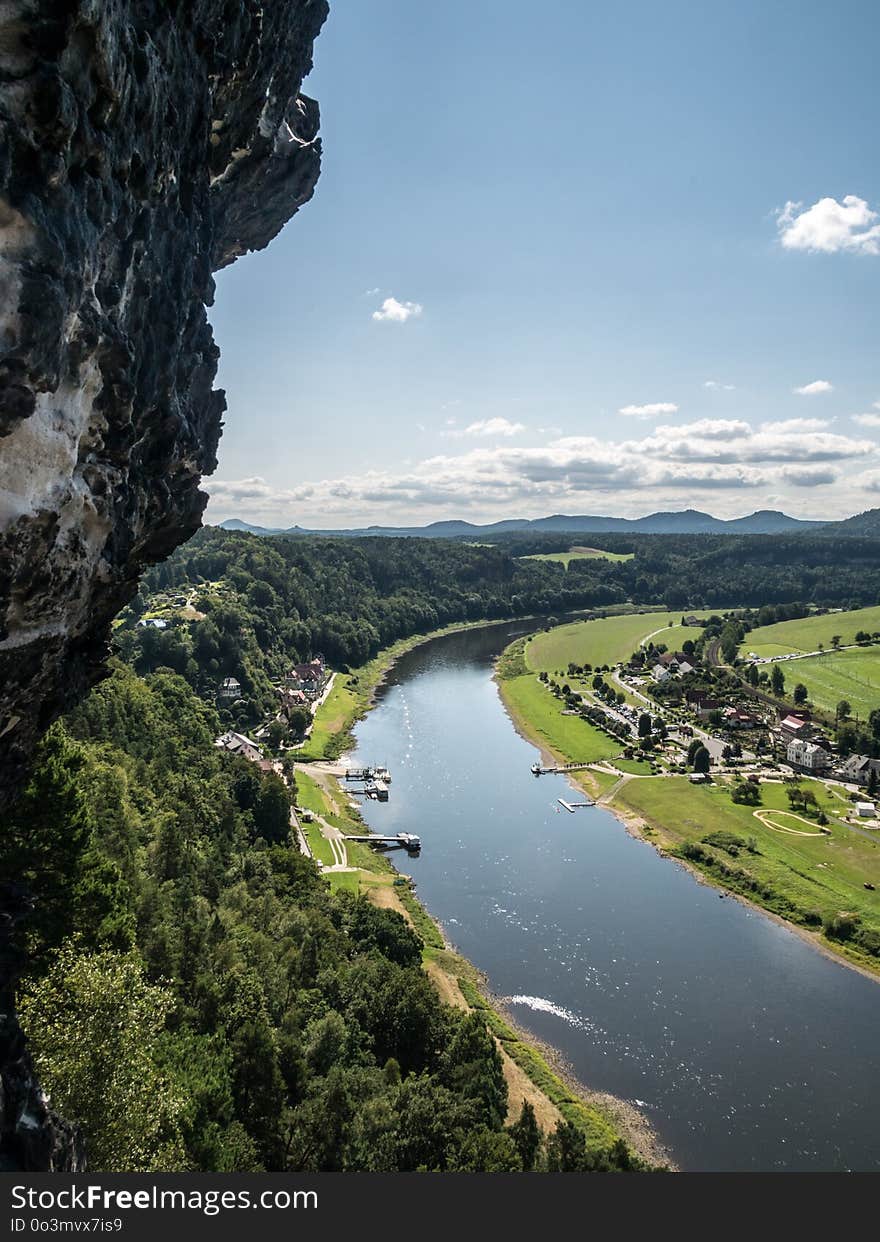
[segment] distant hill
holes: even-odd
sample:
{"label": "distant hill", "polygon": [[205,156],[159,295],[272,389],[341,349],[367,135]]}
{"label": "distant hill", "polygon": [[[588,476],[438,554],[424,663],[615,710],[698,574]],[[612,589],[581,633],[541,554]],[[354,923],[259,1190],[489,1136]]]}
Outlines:
{"label": "distant hill", "polygon": [[875,508],[841,521],[824,524],[821,532],[823,536],[844,537],[880,537],[880,508]]}
{"label": "distant hill", "polygon": [[[329,537],[367,537],[462,538],[480,539],[513,532],[558,533],[731,534],[758,534],[795,533],[827,527],[826,523],[793,518],[779,511],[762,510],[741,518],[724,520],[696,510],[655,513],[636,519],[594,515],[554,515],[537,519],[512,519],[481,525],[461,520],[447,520],[416,527],[387,527],[375,525],[364,528],[331,530],[327,529],[309,529],[296,526],[285,529],[261,527],[238,519],[228,519],[218,524],[222,529],[244,531],[260,535],[319,535]],[[873,516],[875,529],[840,532],[856,534],[880,533],[880,509],[847,521],[852,524]],[[834,523],[835,528],[848,523]]]}

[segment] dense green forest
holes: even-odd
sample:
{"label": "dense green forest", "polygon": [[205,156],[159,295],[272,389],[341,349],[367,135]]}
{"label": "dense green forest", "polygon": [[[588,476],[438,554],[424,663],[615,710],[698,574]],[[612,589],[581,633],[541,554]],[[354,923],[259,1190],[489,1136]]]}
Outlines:
{"label": "dense green forest", "polygon": [[[317,537],[267,538],[207,527],[150,573],[115,635],[122,657],[141,674],[168,667],[181,674],[202,696],[213,701],[221,678],[234,675],[242,685],[243,697],[232,719],[243,726],[262,720],[273,704],[272,684],[292,662],[320,653],[335,667],[358,666],[395,640],[455,622],[606,607],[626,602],[675,608],[785,606],[806,611],[806,605],[860,607],[880,600],[880,540],[853,538],[842,544],[815,536],[602,536],[590,541],[608,550],[634,552],[631,560],[615,562],[598,558],[574,560],[566,571],[561,564],[517,559],[533,552],[560,551],[571,545],[573,536],[519,534],[499,539],[495,546],[474,546],[462,541],[383,538],[333,539]],[[167,630],[136,626],[136,621],[144,616],[167,616]],[[169,604],[185,597],[191,599],[198,621]]]}
{"label": "dense green forest", "polygon": [[333,895],[312,862],[299,853],[289,828],[290,791],[277,777],[213,747],[220,720],[180,675],[166,670],[142,678],[120,663],[106,682],[44,740],[32,780],[0,836],[0,873],[17,877],[35,899],[24,945],[30,965],[19,991],[19,1009],[42,1083],[59,1113],[83,1127],[92,1170],[569,1170],[627,1168],[635,1163],[622,1143],[606,1151],[588,1150],[583,1133],[570,1123],[542,1136],[528,1107],[510,1123],[501,1058],[481,1016],[444,1005],[421,967],[422,942],[399,915],[344,892]]}

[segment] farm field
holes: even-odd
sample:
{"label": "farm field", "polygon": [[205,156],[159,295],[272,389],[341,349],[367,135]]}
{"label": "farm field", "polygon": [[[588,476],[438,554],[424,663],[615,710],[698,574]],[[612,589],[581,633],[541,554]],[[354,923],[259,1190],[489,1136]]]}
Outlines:
{"label": "farm field", "polygon": [[[728,785],[692,786],[684,778],[664,777],[630,781],[616,795],[611,805],[641,816],[669,847],[678,848],[687,843],[702,843],[707,835],[726,831],[746,842],[753,837],[757,853],[741,847],[735,857],[710,844],[709,849],[717,859],[757,880],[768,892],[753,896],[744,885],[742,891],[768,908],[800,922],[812,912],[824,919],[845,911],[858,914],[864,924],[880,931],[880,892],[865,889],[865,880],[880,886],[880,835],[857,831],[835,819],[845,805],[819,782],[805,780],[802,787],[811,789],[829,819],[830,836],[820,832],[818,826],[790,815],[785,788],[780,784],[762,783],[762,808],[733,804]],[[711,865],[701,868],[736,890],[740,886],[736,877],[719,876]],[[766,818],[789,830],[771,827],[756,816],[754,810],[778,812]]]}
{"label": "farm field", "polygon": [[779,655],[791,653],[816,651],[821,643],[827,648],[832,648],[832,637],[839,634],[841,645],[854,643],[856,631],[865,631],[870,634],[880,630],[880,605],[847,612],[830,613],[783,622],[754,629],[747,636],[740,650],[743,656],[752,651],[761,656]]}
{"label": "farm field", "polygon": [[806,686],[810,700],[818,707],[833,713],[841,699],[849,701],[854,716],[865,720],[871,711],[880,706],[880,647],[867,647],[831,652],[792,661],[785,665],[787,690],[789,694],[798,681]]}
{"label": "farm field", "polygon": [[[657,643],[665,643],[671,651],[689,637],[695,637],[700,633],[697,628],[680,626],[681,610],[674,612],[659,612],[608,617],[600,620],[573,622],[536,635],[526,646],[525,657],[528,666],[538,672],[565,669],[569,662],[597,666],[615,664],[629,657],[643,639],[652,634]],[[712,615],[711,610],[692,614],[702,619]]]}
{"label": "farm field", "polygon": [[566,552],[542,554],[533,554],[519,558],[523,560],[533,560],[560,563],[567,569],[572,560],[587,559],[605,559],[613,561],[626,561],[633,558],[634,553],[616,553],[588,547],[574,546]]}

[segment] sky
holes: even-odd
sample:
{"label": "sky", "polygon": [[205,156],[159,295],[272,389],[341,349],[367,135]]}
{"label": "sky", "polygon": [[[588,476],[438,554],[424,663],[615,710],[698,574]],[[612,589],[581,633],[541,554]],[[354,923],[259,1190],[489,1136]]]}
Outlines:
{"label": "sky", "polygon": [[218,275],[213,321],[229,405],[206,521],[235,517],[272,526],[412,525],[452,517],[478,522],[558,513],[636,516],[660,509],[699,508],[727,518],[765,507],[825,520],[880,506],[880,176],[876,53],[880,8],[875,2],[652,1],[535,0],[331,0],[331,14],[315,46],[315,68],[302,89],[321,103],[323,167],[315,194],[266,251],[247,256]]}

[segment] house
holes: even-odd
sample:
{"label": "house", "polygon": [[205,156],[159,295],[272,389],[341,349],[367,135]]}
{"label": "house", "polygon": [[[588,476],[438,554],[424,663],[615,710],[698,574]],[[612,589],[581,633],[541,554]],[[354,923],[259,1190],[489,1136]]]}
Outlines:
{"label": "house", "polygon": [[805,739],[812,736],[813,730],[809,713],[802,713],[789,713],[780,720],[779,728],[783,738],[787,740],[794,739]]}
{"label": "house", "polygon": [[682,624],[685,626],[703,627],[704,622],[692,614],[682,618]]}
{"label": "house", "polygon": [[814,742],[805,739],[795,738],[788,743],[786,754],[787,762],[796,768],[809,772],[819,772],[827,770],[830,765],[830,755],[825,749]]}
{"label": "house", "polygon": [[303,692],[308,699],[319,698],[327,681],[328,673],[322,657],[316,656],[311,661],[298,664],[293,667],[284,679],[283,684],[285,688],[299,690]]}
{"label": "house", "polygon": [[655,682],[659,684],[664,683],[670,679],[672,675],[671,670],[659,662],[652,668],[652,676]]}
{"label": "house", "polygon": [[225,678],[221,683],[218,693],[219,698],[233,700],[241,697],[241,686],[237,679],[231,676]]}
{"label": "house", "polygon": [[137,623],[138,628],[154,628],[160,630],[168,629],[168,621],[158,618],[145,619],[141,618]]}
{"label": "house", "polygon": [[864,755],[850,755],[840,767],[839,775],[843,780],[866,786],[871,778],[873,772],[876,778],[880,779],[880,759],[872,759]]}
{"label": "house", "polygon": [[874,802],[856,802],[855,807],[857,815],[862,818],[873,818],[876,814],[876,808]]}
{"label": "house", "polygon": [[289,716],[294,709],[299,708],[306,707],[308,702],[305,693],[299,689],[291,689],[283,686],[276,689],[281,702],[280,710],[284,715]]}
{"label": "house", "polygon": [[261,749],[256,742],[246,736],[233,731],[228,731],[215,740],[215,746],[231,754],[238,755],[261,765],[265,763]]}
{"label": "house", "polygon": [[724,706],[722,702],[709,696],[705,691],[688,691],[685,696],[688,707],[700,719],[707,720],[714,711],[720,711]]}
{"label": "house", "polygon": [[726,727],[733,729],[749,729],[759,727],[762,722],[758,717],[738,706],[729,706],[722,711],[723,722]]}

